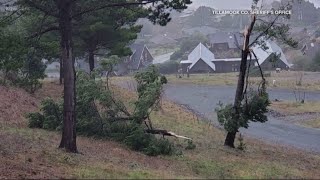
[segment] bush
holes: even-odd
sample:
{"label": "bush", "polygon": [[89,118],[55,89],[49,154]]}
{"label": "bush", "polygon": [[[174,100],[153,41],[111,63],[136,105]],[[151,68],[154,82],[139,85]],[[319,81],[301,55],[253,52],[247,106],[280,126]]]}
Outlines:
{"label": "bush", "polygon": [[144,150],[145,153],[150,156],[165,155],[172,155],[175,150],[173,145],[169,140],[162,138],[164,139],[158,139],[155,137],[153,135],[149,144]]}
{"label": "bush", "polygon": [[62,106],[56,103],[51,99],[46,99],[41,103],[42,107],[41,110],[43,114],[36,112],[38,113],[30,113],[26,116],[29,120],[29,125],[27,125],[31,128],[41,128],[49,130],[56,130],[59,128],[61,128],[62,122]]}
{"label": "bush", "polygon": [[169,155],[173,153],[174,151],[173,145],[166,139],[157,139],[154,135],[148,134],[145,133],[143,129],[139,126],[135,126],[137,127],[134,127],[132,132],[125,138],[124,143],[132,149],[137,151],[141,151],[148,155],[152,156],[156,156],[161,154],[165,155]]}
{"label": "bush", "polygon": [[165,74],[170,74],[177,73],[178,67],[179,67],[179,63],[176,61],[168,61],[161,64],[158,64],[157,66],[159,70],[160,73]]}
{"label": "bush", "polygon": [[191,140],[186,141],[188,142],[188,143],[185,149],[187,150],[191,150],[196,148],[196,145],[192,143],[194,142]]}
{"label": "bush", "polygon": [[28,127],[31,128],[43,128],[44,119],[45,117],[41,114],[37,112],[35,113],[29,113],[27,116],[27,117],[29,120]]}

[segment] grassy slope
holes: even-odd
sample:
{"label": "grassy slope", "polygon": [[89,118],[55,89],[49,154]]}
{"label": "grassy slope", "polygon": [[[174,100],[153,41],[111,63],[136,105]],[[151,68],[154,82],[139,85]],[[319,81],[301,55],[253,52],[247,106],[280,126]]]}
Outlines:
{"label": "grassy slope", "polygon": [[279,102],[272,102],[271,109],[276,111],[284,115],[291,115],[307,113],[320,113],[320,102],[311,102],[299,103],[291,101],[283,101]]}
{"label": "grassy slope", "polygon": [[[320,156],[288,148],[265,144],[246,137],[247,151],[243,152],[222,147],[224,132],[209,125],[197,119],[193,114],[170,102],[164,101],[162,110],[152,114],[152,119],[155,127],[166,129],[193,138],[197,148],[193,150],[185,150],[181,156],[171,156],[149,157],[140,153],[131,151],[124,146],[115,142],[82,137],[78,137],[78,148],[82,154],[70,154],[56,148],[60,139],[60,133],[26,128],[26,121],[22,115],[25,111],[16,111],[21,114],[14,119],[4,117],[6,113],[0,111],[0,116],[4,118],[0,122],[0,178],[47,178],[51,177],[62,178],[175,178],[233,178],[237,177],[246,178],[315,178],[320,176]],[[42,98],[49,95],[55,98],[59,97],[61,88],[51,83],[46,83],[43,90],[33,97],[29,97],[37,105]],[[136,98],[134,94],[122,89],[116,89],[125,100]],[[179,139],[170,138],[179,146],[185,147],[187,143]],[[8,90],[7,96],[1,97],[10,99],[16,90]],[[32,102],[27,101],[23,106],[32,106]],[[23,98],[28,96],[19,90]]]}
{"label": "grassy slope", "polygon": [[[302,84],[299,86],[296,85],[296,83],[300,78],[302,72],[286,72],[284,71],[280,73],[271,72],[271,77],[265,77],[270,87],[273,86],[273,80],[276,80],[276,87],[293,89],[310,90],[320,90],[320,79],[319,81],[320,73],[314,73],[306,72],[302,77]],[[236,85],[237,79],[237,73],[220,73],[218,74],[211,74],[209,77],[208,74],[196,74],[190,75],[190,79],[185,76],[181,78],[178,78],[174,75],[167,76],[170,83],[190,83],[194,84],[213,85]],[[255,77],[250,77],[250,83],[254,84],[258,84],[261,82],[261,78]]]}

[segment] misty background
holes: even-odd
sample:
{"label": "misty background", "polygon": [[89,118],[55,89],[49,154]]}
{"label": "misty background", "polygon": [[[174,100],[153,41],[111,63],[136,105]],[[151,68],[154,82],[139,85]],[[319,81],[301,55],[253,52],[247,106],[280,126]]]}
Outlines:
{"label": "misty background", "polygon": [[[193,0],[193,2],[190,8],[197,8],[201,6],[205,6],[218,9],[247,9],[251,7],[252,1],[253,0]],[[320,7],[320,0],[307,0],[312,3],[318,8]],[[273,0],[264,0],[259,3],[263,2],[265,4],[269,4],[273,2]]]}

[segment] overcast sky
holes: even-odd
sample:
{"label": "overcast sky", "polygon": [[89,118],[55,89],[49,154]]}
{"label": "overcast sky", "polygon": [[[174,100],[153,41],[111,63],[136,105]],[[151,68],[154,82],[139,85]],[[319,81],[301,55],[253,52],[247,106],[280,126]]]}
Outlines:
{"label": "overcast sky", "polygon": [[[217,9],[225,9],[223,10],[232,9],[248,9],[251,7],[252,1],[253,0],[192,0],[193,1],[193,5],[192,3],[191,7],[196,8],[200,6],[208,6]],[[316,7],[320,7],[320,0],[308,0],[313,3],[314,3]],[[272,2],[272,0],[264,0],[264,2]]]}

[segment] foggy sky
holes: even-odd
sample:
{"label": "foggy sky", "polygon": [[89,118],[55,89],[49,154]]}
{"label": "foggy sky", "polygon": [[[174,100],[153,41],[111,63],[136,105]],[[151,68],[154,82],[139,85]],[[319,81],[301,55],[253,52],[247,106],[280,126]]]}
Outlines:
{"label": "foggy sky", "polygon": [[[189,7],[193,8],[197,8],[200,6],[206,6],[217,9],[225,9],[223,10],[232,9],[250,9],[252,2],[252,0],[192,0],[193,2],[191,6]],[[320,0],[308,0],[313,3],[314,3],[316,7],[320,7]],[[272,0],[264,0],[264,2],[272,2]]]}

